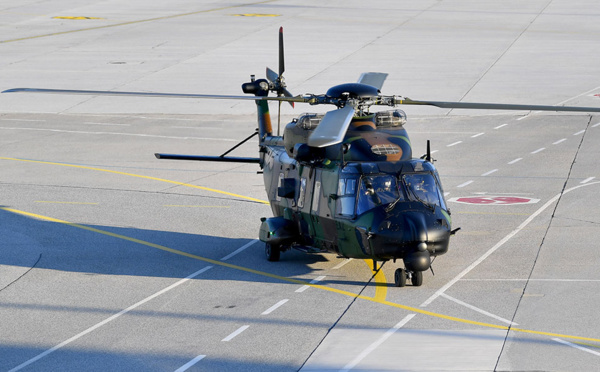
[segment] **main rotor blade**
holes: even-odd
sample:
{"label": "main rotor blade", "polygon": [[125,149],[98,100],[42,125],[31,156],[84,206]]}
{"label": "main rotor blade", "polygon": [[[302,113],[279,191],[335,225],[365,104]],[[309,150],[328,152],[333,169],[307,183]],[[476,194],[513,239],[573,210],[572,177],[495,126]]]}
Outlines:
{"label": "main rotor blade", "polygon": [[283,76],[282,75],[285,70],[284,55],[284,50],[283,31],[283,27],[280,27],[279,32],[279,76]]}
{"label": "main rotor blade", "polygon": [[359,83],[370,85],[377,88],[377,89],[381,90],[382,86],[383,86],[384,82],[388,75],[387,73],[369,72],[365,72],[367,73],[362,73],[358,80],[358,84]]}
{"label": "main rotor blade", "polygon": [[397,98],[395,100],[395,104],[416,105],[426,105],[452,109],[485,109],[508,110],[544,111],[552,111],[583,112],[600,112],[600,108],[596,107],[555,106],[547,105],[534,105],[512,104],[483,103],[440,101],[423,101],[413,100],[409,98]]}
{"label": "main rotor blade", "polygon": [[55,89],[25,88],[15,88],[3,91],[2,93],[38,93],[61,94],[89,95],[106,96],[126,96],[133,97],[137,96],[144,97],[177,98],[208,99],[224,99],[241,100],[258,101],[256,100],[273,101],[300,102],[308,102],[309,100],[303,97],[273,97],[221,95],[195,94],[167,93],[143,92],[104,91],[90,90],[77,90]]}
{"label": "main rotor blade", "polygon": [[308,140],[308,145],[314,147],[324,147],[336,144],[342,142],[351,121],[354,115],[355,111],[353,107],[347,104],[344,108],[327,112]]}

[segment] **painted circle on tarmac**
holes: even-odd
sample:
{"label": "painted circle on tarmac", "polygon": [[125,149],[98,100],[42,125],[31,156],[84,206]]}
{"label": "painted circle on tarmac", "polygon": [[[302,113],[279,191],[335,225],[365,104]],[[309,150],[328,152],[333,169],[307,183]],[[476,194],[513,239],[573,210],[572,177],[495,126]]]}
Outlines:
{"label": "painted circle on tarmac", "polygon": [[485,205],[506,205],[529,204],[533,204],[538,203],[541,199],[535,199],[526,197],[506,196],[470,196],[468,197],[457,197],[449,199],[448,201],[451,202],[466,204]]}

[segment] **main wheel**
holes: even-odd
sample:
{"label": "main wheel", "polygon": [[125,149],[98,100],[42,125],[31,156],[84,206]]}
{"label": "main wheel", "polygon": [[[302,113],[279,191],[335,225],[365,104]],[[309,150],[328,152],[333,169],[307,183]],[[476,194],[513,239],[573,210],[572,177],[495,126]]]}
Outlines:
{"label": "main wheel", "polygon": [[421,286],[423,282],[423,272],[421,271],[415,271],[417,272],[413,272],[411,278],[411,282],[413,286]]}
{"label": "main wheel", "polygon": [[269,243],[265,243],[265,253],[267,260],[272,262],[279,261],[280,257],[280,248]]}
{"label": "main wheel", "polygon": [[398,268],[395,272],[394,278],[395,280],[395,286],[398,287],[403,287],[406,285],[406,281],[407,277],[405,269],[401,268]]}

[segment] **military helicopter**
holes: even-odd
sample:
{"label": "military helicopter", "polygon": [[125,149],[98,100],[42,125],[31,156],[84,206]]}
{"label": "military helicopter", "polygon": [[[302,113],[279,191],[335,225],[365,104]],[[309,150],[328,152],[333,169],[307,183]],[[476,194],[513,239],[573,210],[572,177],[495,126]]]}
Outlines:
{"label": "military helicopter", "polygon": [[[356,83],[347,83],[335,86],[322,95],[307,94],[294,96],[287,89],[283,75],[284,69],[283,28],[279,32],[279,72],[266,68],[266,79],[257,79],[252,74],[250,81],[242,85],[243,92],[251,96],[161,93],[19,88],[2,92],[17,92],[191,98],[251,100],[257,104],[258,130],[220,156],[154,154],[160,159],[256,163],[260,166],[273,217],[262,217],[258,238],[265,243],[266,260],[278,262],[281,253],[293,248],[309,253],[335,252],[339,257],[372,260],[375,270],[378,262],[402,259],[404,266],[395,271],[394,284],[403,288],[409,279],[413,286],[423,285],[423,271],[431,269],[432,260],[448,251],[450,237],[461,228],[451,229],[451,214],[444,197],[441,180],[433,162],[428,140],[426,154],[419,158],[413,158],[411,143],[404,125],[408,119],[404,111],[393,108],[399,105],[426,105],[452,109],[480,109],[600,112],[600,108],[511,104],[428,101],[413,100],[402,96],[384,96],[380,90],[388,74],[372,72],[363,73]],[[286,125],[281,135],[273,134],[268,101],[278,101],[280,111],[282,103],[307,103],[311,105],[333,105],[337,108],[324,114],[304,113]],[[256,135],[259,139],[259,158],[226,156],[232,151]],[[390,106],[390,110],[371,113],[370,106]]]}

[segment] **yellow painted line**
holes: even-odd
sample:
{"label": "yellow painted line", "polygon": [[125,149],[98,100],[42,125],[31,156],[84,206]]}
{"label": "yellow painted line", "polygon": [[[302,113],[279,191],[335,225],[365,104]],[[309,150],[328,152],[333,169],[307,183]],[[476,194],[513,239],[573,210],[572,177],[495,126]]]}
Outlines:
{"label": "yellow painted line", "polygon": [[116,174],[129,176],[163,182],[188,187],[222,194],[252,201],[265,204],[269,204],[270,202],[237,194],[201,186],[194,185],[186,183],[159,178],[111,170],[99,168],[85,166],[72,164],[51,162],[4,157],[0,157],[0,160],[7,160],[18,161],[41,164],[57,165],[62,166],[81,169],[91,170]]}
{"label": "yellow painted line", "polygon": [[76,16],[55,16],[57,17],[52,17],[52,19],[57,19],[76,20],[98,20],[103,19],[105,18],[94,17]]}
{"label": "yellow painted line", "polygon": [[278,14],[261,14],[253,13],[249,13],[247,14],[233,14],[233,16],[248,17],[278,17],[282,15]]}
{"label": "yellow painted line", "polygon": [[266,0],[262,1],[235,5],[198,11],[172,15],[139,20],[107,25],[85,28],[74,30],[59,32],[26,37],[6,40],[0,40],[0,44],[19,41],[29,40],[46,37],[82,32],[129,25],[149,22],[170,19],[206,13],[208,13],[237,8],[273,2],[278,0]]}
{"label": "yellow painted line", "polygon": [[413,307],[361,295],[356,294],[351,292],[295,279],[281,276],[228,263],[199,256],[164,246],[94,228],[49,217],[4,207],[0,207],[0,209],[13,213],[47,221],[54,222],[105,235],[143,245],[212,264],[271,278],[290,283],[310,286],[322,290],[368,301],[433,317],[461,323],[480,326],[490,328],[539,335],[571,339],[592,342],[600,342],[598,338],[585,337],[561,334],[549,332],[531,330],[469,320],[437,313]]}
{"label": "yellow painted line", "polygon": [[212,206],[194,205],[162,205],[165,207],[172,207],[191,208],[230,208],[230,206]]}
{"label": "yellow painted line", "polygon": [[377,301],[385,301],[387,296],[387,290],[388,284],[384,273],[382,269],[383,264],[380,264],[378,270],[373,270],[372,260],[365,259],[364,261],[371,270],[373,274],[375,282],[375,294],[373,298]]}
{"label": "yellow painted line", "polygon": [[35,203],[41,203],[60,204],[64,204],[83,205],[97,205],[100,203],[82,202],[76,202],[58,201],[35,201]]}

